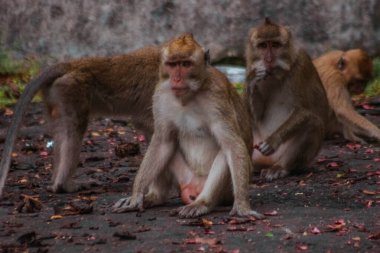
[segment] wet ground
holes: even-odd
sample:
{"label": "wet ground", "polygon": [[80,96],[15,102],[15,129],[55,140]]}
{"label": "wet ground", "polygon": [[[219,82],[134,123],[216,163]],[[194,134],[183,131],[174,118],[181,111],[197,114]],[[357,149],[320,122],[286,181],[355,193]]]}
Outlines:
{"label": "wet ground", "polygon": [[[116,201],[130,193],[132,183],[146,147],[143,138],[124,121],[96,120],[91,123],[83,141],[80,165],[75,179],[101,181],[102,185],[89,190],[71,194],[53,194],[46,191],[52,173],[51,156],[51,140],[46,130],[41,104],[33,104],[29,109],[14,152],[12,166],[0,204],[0,252],[235,252],[380,252],[380,144],[358,145],[338,139],[326,141],[321,152],[307,173],[291,176],[268,183],[255,176],[250,187],[251,204],[254,209],[266,215],[266,220],[258,220],[228,216],[231,207],[220,207],[210,214],[198,219],[181,219],[171,215],[171,211],[181,205],[179,198],[174,195],[164,207],[149,209],[142,213],[113,214],[109,208]],[[11,111],[0,111],[0,129],[3,133],[10,121]],[[370,116],[371,120],[380,125],[380,116]],[[1,149],[4,141],[0,138]]]}

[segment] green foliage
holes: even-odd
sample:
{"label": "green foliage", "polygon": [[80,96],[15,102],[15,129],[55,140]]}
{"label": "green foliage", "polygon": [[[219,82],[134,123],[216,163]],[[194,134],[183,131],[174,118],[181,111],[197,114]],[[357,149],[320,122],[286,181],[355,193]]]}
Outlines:
{"label": "green foliage", "polygon": [[244,90],[244,83],[235,83],[233,84],[236,89],[240,95],[241,94],[242,94]]}
{"label": "green foliage", "polygon": [[367,87],[364,93],[366,97],[367,96],[379,96],[380,94],[380,58],[376,58],[373,60],[374,74],[374,78],[370,82]]}
{"label": "green foliage", "polygon": [[[36,60],[32,58],[28,58],[21,60],[13,59],[7,51],[0,49],[0,108],[3,107],[8,106],[16,102],[17,98],[23,91],[27,82],[40,71],[40,64]],[[39,100],[39,98],[36,99]]]}

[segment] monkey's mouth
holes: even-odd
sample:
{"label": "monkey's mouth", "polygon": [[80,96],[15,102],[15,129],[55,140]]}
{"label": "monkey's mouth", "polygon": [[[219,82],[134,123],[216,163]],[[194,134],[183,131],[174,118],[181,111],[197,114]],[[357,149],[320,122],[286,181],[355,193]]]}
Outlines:
{"label": "monkey's mouth", "polygon": [[172,91],[175,96],[178,97],[185,95],[189,90],[189,88],[187,87],[174,87],[176,88],[171,88]]}

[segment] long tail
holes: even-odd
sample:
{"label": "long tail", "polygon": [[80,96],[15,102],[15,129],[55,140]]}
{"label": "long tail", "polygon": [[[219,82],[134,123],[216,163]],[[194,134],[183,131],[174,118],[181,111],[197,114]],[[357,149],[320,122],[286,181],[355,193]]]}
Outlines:
{"label": "long tail", "polygon": [[17,133],[19,127],[27,104],[31,101],[34,96],[42,87],[50,85],[58,78],[66,73],[65,66],[64,64],[59,64],[50,67],[44,71],[37,77],[32,80],[26,87],[20,98],[19,98],[15,108],[11,124],[8,129],[0,166],[0,198],[2,193],[10,166],[11,158],[11,152],[12,152]]}

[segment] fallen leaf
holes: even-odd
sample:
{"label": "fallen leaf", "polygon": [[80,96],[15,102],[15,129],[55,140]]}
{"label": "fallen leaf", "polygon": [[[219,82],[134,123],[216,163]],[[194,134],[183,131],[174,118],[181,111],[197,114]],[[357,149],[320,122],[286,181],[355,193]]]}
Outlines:
{"label": "fallen leaf", "polygon": [[345,228],[346,223],[345,222],[343,219],[340,219],[336,221],[333,225],[329,225],[327,226],[330,230],[331,231],[340,231]]}
{"label": "fallen leaf", "polygon": [[314,227],[311,231],[311,233],[315,234],[319,234],[322,232],[316,227]]}
{"label": "fallen leaf", "polygon": [[336,162],[331,162],[327,164],[326,167],[329,168],[339,167],[340,165]]}
{"label": "fallen leaf", "polygon": [[264,235],[267,237],[272,238],[274,236],[272,232],[268,232]]}
{"label": "fallen leaf", "polygon": [[353,228],[354,227],[358,229],[358,231],[363,232],[368,232],[368,231],[364,225],[365,224],[353,224]]}
{"label": "fallen leaf", "polygon": [[213,224],[213,222],[205,218],[202,218],[202,222],[204,227],[206,228],[210,228]]}
{"label": "fallen leaf", "polygon": [[270,212],[265,212],[264,215],[269,216],[277,216],[278,214],[279,213],[275,210],[274,210]]}
{"label": "fallen leaf", "polygon": [[297,250],[304,251],[308,250],[308,246],[304,244],[297,244],[296,247]]}
{"label": "fallen leaf", "polygon": [[23,194],[22,196],[21,194],[22,200],[18,205],[16,208],[17,211],[21,213],[23,212],[32,213],[40,211],[42,207],[42,205],[39,199],[35,197],[30,196]]}
{"label": "fallen leaf", "polygon": [[361,107],[366,110],[371,110],[375,109],[375,107],[365,103],[366,104],[362,104]]}
{"label": "fallen leaf", "polygon": [[380,238],[380,231],[374,234],[370,234],[368,237],[368,239],[375,240],[379,240]]}
{"label": "fallen leaf", "polygon": [[52,220],[62,219],[64,217],[61,215],[53,215],[49,218]]}
{"label": "fallen leaf", "polygon": [[355,143],[349,143],[345,145],[347,146],[346,147],[350,149],[351,150],[355,151],[361,148],[361,144]]}
{"label": "fallen leaf", "polygon": [[369,195],[374,195],[379,194],[377,192],[373,191],[366,190],[362,190],[362,193]]}
{"label": "fallen leaf", "polygon": [[5,108],[5,110],[4,115],[7,116],[12,116],[14,112],[13,111],[13,110],[9,108]]}
{"label": "fallen leaf", "polygon": [[229,226],[227,229],[227,231],[234,231],[232,232],[237,231],[247,231],[248,229],[246,227],[242,226]]}
{"label": "fallen leaf", "polygon": [[141,134],[142,135],[138,135],[134,136],[134,139],[140,141],[140,142],[144,142],[146,140],[145,136]]}
{"label": "fallen leaf", "polygon": [[197,238],[185,239],[184,242],[186,244],[206,244],[210,246],[215,246],[213,245],[221,244],[221,241],[215,238],[207,238],[195,237]]}

